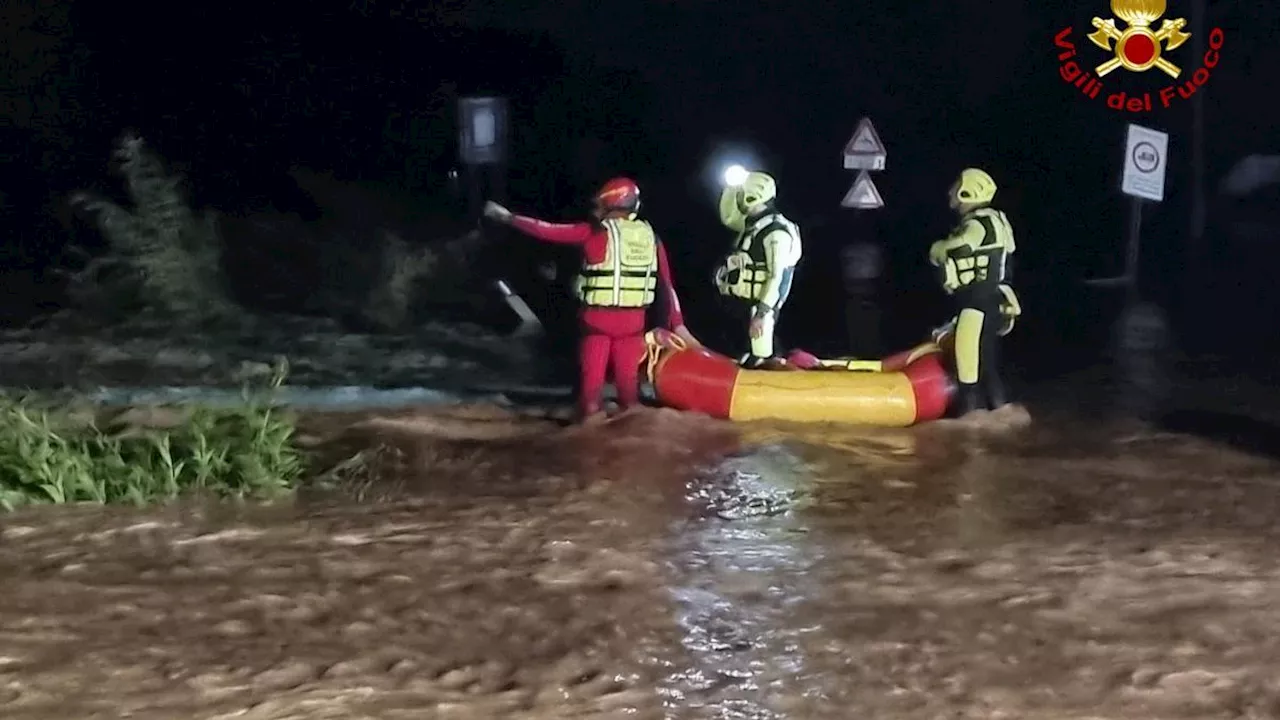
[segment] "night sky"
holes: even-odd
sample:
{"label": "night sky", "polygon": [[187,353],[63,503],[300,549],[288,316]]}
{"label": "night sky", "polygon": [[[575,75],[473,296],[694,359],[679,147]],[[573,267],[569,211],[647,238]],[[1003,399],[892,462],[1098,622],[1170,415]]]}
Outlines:
{"label": "night sky", "polygon": [[[104,160],[123,129],[136,128],[188,174],[198,201],[230,214],[298,209],[286,172],[300,166],[411,193],[424,205],[446,207],[446,175],[456,164],[454,104],[459,93],[499,92],[513,102],[514,148],[509,197],[512,207],[554,218],[572,218],[594,184],[617,173],[641,181],[648,213],[675,253],[678,281],[696,324],[716,321],[707,276],[730,239],[715,219],[716,174],[726,159],[752,159],[779,179],[782,208],[805,229],[807,261],[791,312],[798,333],[821,335],[835,288],[830,266],[839,246],[858,234],[878,239],[892,255],[886,301],[898,324],[917,334],[945,311],[922,258],[929,242],[949,227],[943,191],[966,164],[987,168],[1002,186],[997,204],[1009,212],[1019,236],[1018,283],[1045,334],[1090,338],[1102,307],[1079,280],[1120,271],[1127,205],[1116,189],[1125,122],[1135,121],[1173,133],[1167,202],[1147,212],[1144,265],[1151,270],[1149,291],[1175,308],[1187,304],[1172,281],[1181,275],[1189,214],[1191,102],[1137,116],[1111,110],[1061,81],[1053,35],[1069,25],[1089,68],[1107,57],[1084,39],[1091,16],[1111,17],[1107,4],[999,0],[900,4],[798,3],[483,0],[412,3],[387,0],[153,5],[15,0],[3,8],[3,191],[5,277],[16,306],[58,300],[49,269],[75,224],[63,205],[68,192],[85,186],[112,188]],[[1272,5],[1209,0],[1207,27],[1222,27],[1227,41],[1204,92],[1211,243],[1229,282],[1264,298],[1268,280],[1243,281],[1238,269],[1275,254],[1274,248],[1233,248],[1225,239],[1230,218],[1256,210],[1216,196],[1217,180],[1245,154],[1280,152],[1280,105],[1263,79],[1279,67],[1280,9]],[[874,176],[889,207],[857,220],[837,206],[854,175],[840,167],[840,149],[861,115],[871,116],[889,149],[888,170]],[[1104,80],[1109,90],[1154,91],[1170,83],[1153,71],[1140,76],[1120,71]],[[1184,67],[1183,81],[1200,65],[1191,41],[1168,56]],[[1191,17],[1190,2],[1171,2],[1166,17]]]}

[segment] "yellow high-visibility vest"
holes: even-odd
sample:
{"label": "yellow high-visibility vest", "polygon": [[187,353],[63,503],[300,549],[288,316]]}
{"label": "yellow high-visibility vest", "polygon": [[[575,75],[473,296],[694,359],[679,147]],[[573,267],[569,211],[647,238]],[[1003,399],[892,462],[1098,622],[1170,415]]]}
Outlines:
{"label": "yellow high-visibility vest", "polygon": [[932,261],[942,269],[942,286],[949,293],[980,286],[994,288],[1008,280],[1008,259],[1016,250],[1012,227],[1004,213],[994,209],[983,207],[969,213],[950,237],[935,244],[930,253]]}
{"label": "yellow high-visibility vest", "polygon": [[641,220],[623,219],[611,219],[603,222],[608,238],[607,250],[604,261],[598,264],[584,264],[577,285],[579,298],[586,305],[596,307],[641,308],[651,305],[655,300],[658,277],[657,237],[649,224]]}
{"label": "yellow high-visibility vest", "polygon": [[715,281],[720,294],[755,301],[761,298],[772,274],[769,267],[763,242],[773,232],[781,230],[790,235],[793,243],[799,241],[799,228],[778,213],[772,213],[759,219],[751,226],[743,229],[735,243],[734,251],[723,260],[716,273]]}

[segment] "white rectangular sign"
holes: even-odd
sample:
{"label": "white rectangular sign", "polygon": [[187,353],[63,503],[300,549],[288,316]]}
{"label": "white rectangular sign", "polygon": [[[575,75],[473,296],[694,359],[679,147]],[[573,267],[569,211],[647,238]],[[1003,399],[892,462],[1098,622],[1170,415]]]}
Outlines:
{"label": "white rectangular sign", "polygon": [[1169,137],[1167,133],[1133,124],[1128,125],[1122,184],[1122,192],[1128,195],[1160,203],[1164,198],[1164,190],[1168,159]]}
{"label": "white rectangular sign", "polygon": [[505,97],[465,97],[459,99],[459,150],[461,161],[468,165],[498,164],[506,161],[508,112]]}

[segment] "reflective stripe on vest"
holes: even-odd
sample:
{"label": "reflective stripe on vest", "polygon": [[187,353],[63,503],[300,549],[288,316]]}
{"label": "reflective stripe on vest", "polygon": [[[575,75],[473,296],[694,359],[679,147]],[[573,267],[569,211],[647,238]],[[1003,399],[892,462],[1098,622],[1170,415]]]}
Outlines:
{"label": "reflective stripe on vest", "polygon": [[584,265],[578,283],[579,297],[584,304],[595,307],[642,308],[654,303],[657,285],[658,259],[655,234],[646,222],[638,220],[610,219],[603,222],[607,235],[607,248],[603,263]]}
{"label": "reflective stripe on vest", "polygon": [[1015,248],[1012,229],[1007,217],[1000,211],[989,208],[983,208],[970,213],[964,221],[976,220],[984,229],[983,241],[975,248],[965,248],[949,253],[944,265],[944,285],[951,290],[983,285],[994,287],[1007,279],[1007,258]]}
{"label": "reflective stripe on vest", "polygon": [[754,301],[760,299],[771,277],[763,241],[771,233],[781,230],[791,236],[794,241],[798,236],[798,229],[781,215],[774,213],[762,217],[740,234],[733,253],[726,258],[717,277],[718,290],[723,294]]}

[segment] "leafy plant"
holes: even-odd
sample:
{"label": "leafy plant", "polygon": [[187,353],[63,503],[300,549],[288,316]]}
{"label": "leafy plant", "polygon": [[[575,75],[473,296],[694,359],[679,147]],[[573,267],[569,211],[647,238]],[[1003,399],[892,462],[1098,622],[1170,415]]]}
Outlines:
{"label": "leafy plant", "polygon": [[104,255],[90,259],[82,270],[71,275],[70,291],[73,299],[82,304],[127,302],[135,299],[178,320],[197,322],[225,316],[235,309],[225,290],[221,268],[222,246],[213,214],[194,212],[181,193],[182,178],[166,169],[160,158],[136,134],[123,137],[115,153],[133,208],[126,208],[106,198],[83,192],[71,196],[71,203],[93,215],[110,246]]}
{"label": "leafy plant", "polygon": [[[223,498],[270,498],[290,491],[303,470],[302,458],[293,441],[295,430],[293,418],[270,404],[267,393],[246,390],[244,405],[229,410],[191,406],[180,409],[179,421],[162,428],[142,427],[122,421],[123,413],[104,422],[79,420],[67,407],[51,407],[31,398],[0,397],[0,507],[9,510],[26,505],[82,502],[143,504],[173,499],[185,493],[201,493]],[[278,388],[284,379],[284,367],[279,366],[268,389]]]}
{"label": "leafy plant", "polygon": [[365,318],[385,330],[402,329],[412,316],[413,303],[418,294],[420,281],[437,269],[438,259],[435,253],[425,248],[416,248],[390,232],[384,234],[381,277],[374,286],[364,309]]}

